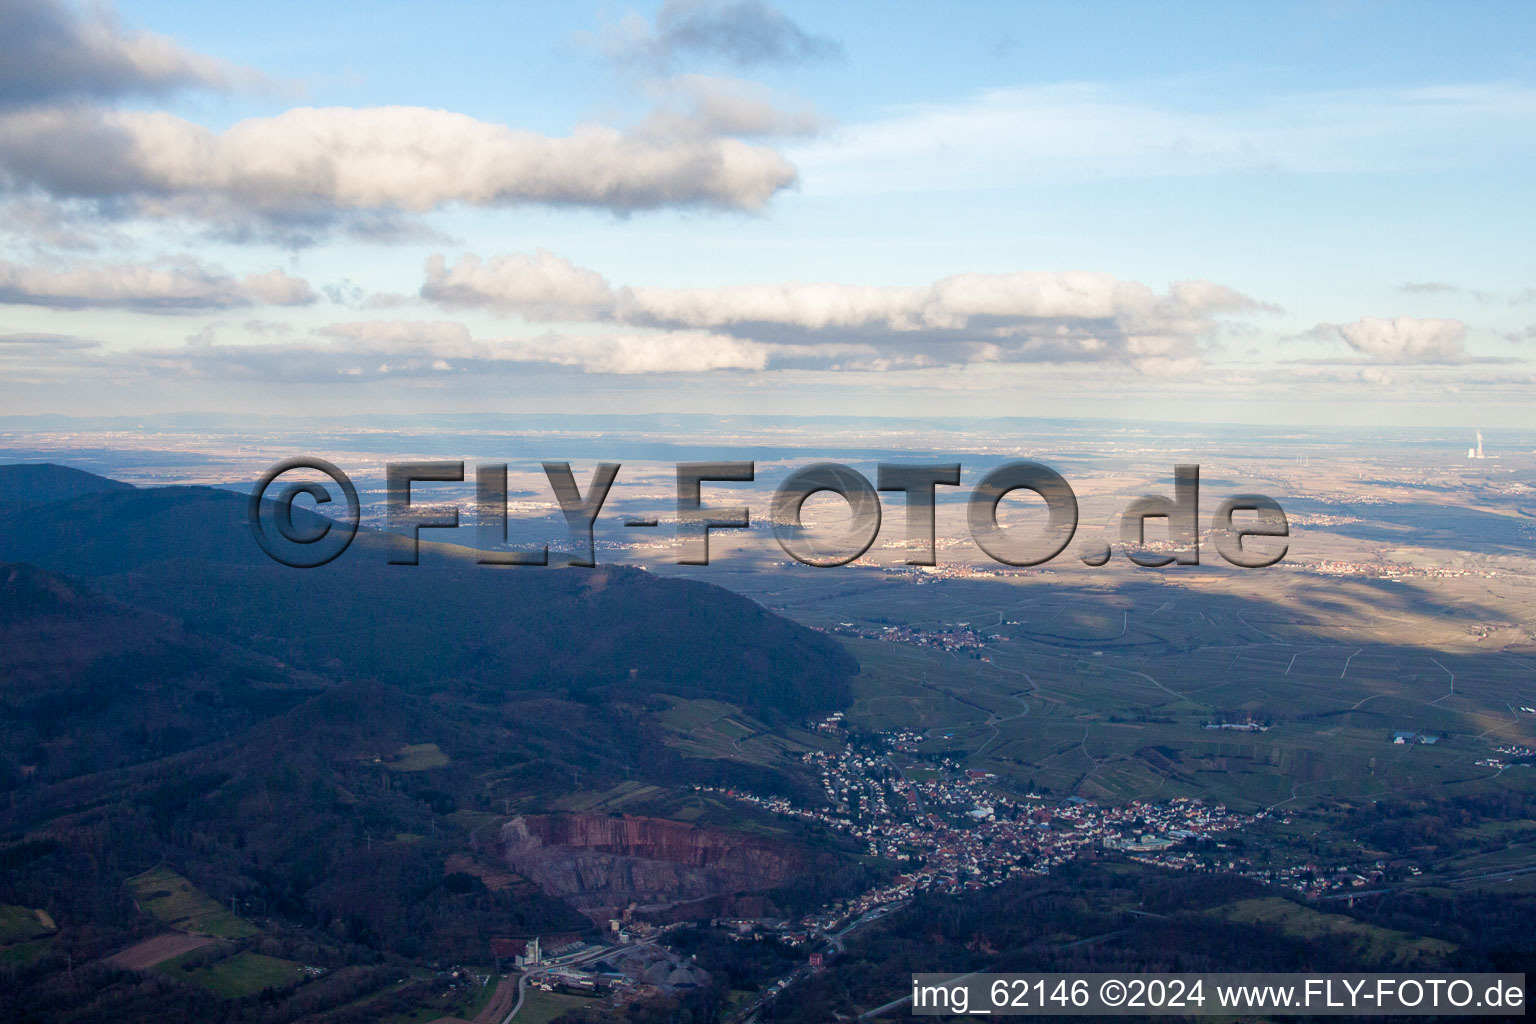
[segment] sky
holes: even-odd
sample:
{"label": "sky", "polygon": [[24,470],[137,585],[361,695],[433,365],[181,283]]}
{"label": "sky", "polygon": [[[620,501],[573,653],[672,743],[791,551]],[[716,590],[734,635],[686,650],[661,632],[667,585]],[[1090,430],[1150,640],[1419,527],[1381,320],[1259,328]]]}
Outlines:
{"label": "sky", "polygon": [[764,0],[667,0],[661,3],[217,4],[0,0],[0,414],[144,415],[196,412],[350,416],[451,412],[662,412],[1071,417],[1337,426],[1532,427],[1536,393],[1536,215],[1529,170],[1536,162],[1536,8],[1521,3],[1071,4],[768,3]]}

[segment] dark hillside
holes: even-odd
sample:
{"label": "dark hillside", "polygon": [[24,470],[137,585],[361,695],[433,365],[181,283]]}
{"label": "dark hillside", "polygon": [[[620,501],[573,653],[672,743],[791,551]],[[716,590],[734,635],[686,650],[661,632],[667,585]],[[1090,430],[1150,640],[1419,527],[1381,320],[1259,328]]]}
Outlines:
{"label": "dark hillside", "polygon": [[855,664],[839,645],[712,584],[658,578],[632,569],[491,568],[475,565],[472,551],[426,544],[419,567],[387,565],[400,540],[365,530],[341,558],[316,570],[297,570],[272,562],[258,549],[246,525],[246,499],[216,489],[172,487],[103,492],[0,520],[0,560],[24,561],[84,578],[130,606],[175,617],[187,626],[250,645],[310,670],[425,689],[530,690],[594,700],[662,693],[736,701],[769,716],[797,716],[846,704]]}
{"label": "dark hillside", "polygon": [[51,463],[0,465],[0,506],[38,506],[76,498],[86,494],[133,489],[131,485],[87,472]]}
{"label": "dark hillside", "polygon": [[327,681],[301,673],[223,641],[189,632],[168,616],[133,609],[65,578],[26,565],[0,564],[0,790],[87,774],[163,756],[226,737],[260,719],[300,703],[326,687]]}

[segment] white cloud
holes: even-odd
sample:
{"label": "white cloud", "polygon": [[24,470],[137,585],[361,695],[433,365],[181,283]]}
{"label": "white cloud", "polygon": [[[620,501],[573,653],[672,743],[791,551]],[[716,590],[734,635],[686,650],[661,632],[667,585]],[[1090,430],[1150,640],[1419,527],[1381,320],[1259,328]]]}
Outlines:
{"label": "white cloud", "polygon": [[763,370],[769,365],[770,347],[728,336],[689,331],[636,334],[546,333],[535,337],[476,339],[465,324],[453,321],[364,321],[331,324],[315,332],[325,340],[278,344],[215,344],[201,339],[180,348],[140,350],[120,356],[126,364],[158,367],[203,377],[314,381],[342,377],[361,381],[380,377],[437,376],[453,372],[478,374],[515,372],[519,366],[539,364],[584,372],[621,375],[704,373],[722,370]]}
{"label": "white cloud", "polygon": [[185,50],[170,39],[152,33],[127,31],[98,6],[81,17],[59,0],[0,0],[0,104],[29,103],[69,97],[112,97],[127,94],[161,94],[185,87],[224,89],[238,82],[256,82],[259,77],[225,62]]}
{"label": "white cloud", "polygon": [[98,251],[104,248],[126,249],[132,242],[127,234],[104,222],[90,204],[54,201],[44,197],[28,195],[0,203],[0,239],[12,242],[38,253],[64,251]]}
{"label": "white cloud", "polygon": [[453,321],[367,321],[332,324],[319,332],[340,342],[337,350],[352,356],[388,357],[403,365],[431,365],[434,361],[458,364],[543,363],[595,372],[623,374],[702,372],[723,369],[764,369],[768,361],[768,347],[726,336],[700,332],[661,332],[644,334],[588,335],[549,332],[532,338],[475,339],[466,325]]}
{"label": "white cloud", "polygon": [[1027,272],[953,275],[926,286],[864,286],[801,282],[697,288],[612,288],[601,275],[541,249],[532,257],[516,254],[485,261],[470,253],[450,268],[439,253],[428,260],[423,296],[450,305],[515,310],[534,320],[549,308],[630,322],[646,321],[692,327],[720,327],[743,324],[779,324],[812,329],[874,326],[893,331],[966,328],[977,320],[1176,318],[1247,309],[1275,310],[1227,287],[1203,281],[1178,282],[1162,297],[1143,284],[1096,272]]}
{"label": "white cloud", "polygon": [[250,215],[275,221],[324,222],[348,211],[393,210],[421,213],[454,203],[491,207],[525,204],[598,207],[620,212],[672,206],[703,206],[755,210],[796,181],[796,171],[776,151],[736,139],[715,137],[660,138],[587,124],[565,137],[550,137],[441,110],[412,107],[291,109],[277,116],[240,121],[221,134],[166,113],[57,107],[23,110],[0,116],[0,170],[14,189],[39,188],[55,196],[127,201],[140,213],[184,215],[236,221]]}
{"label": "white cloud", "polygon": [[664,73],[680,63],[718,62],[737,67],[801,64],[838,58],[842,48],[836,39],[808,32],[780,11],[761,0],[666,0],[657,13],[654,28],[637,16],[628,16],[605,33],[600,43],[606,55],[620,65]]}
{"label": "white cloud", "polygon": [[474,347],[468,326],[452,321],[398,321],[366,321],[331,324],[319,329],[318,333],[349,343],[347,350],[378,353],[429,350],[435,355],[452,358],[467,356],[480,351]]}
{"label": "white cloud", "polygon": [[428,260],[422,296],[450,307],[478,307],[517,312],[532,321],[605,322],[658,329],[718,332],[772,346],[776,364],[818,353],[831,357],[826,345],[834,344],[842,365],[936,365],[972,362],[1128,362],[1158,373],[1185,372],[1198,363],[1198,344],[1216,330],[1218,315],[1243,310],[1274,310],[1227,287],[1203,281],[1179,282],[1161,295],[1142,283],[1093,272],[1032,272],[954,275],[924,286],[865,286],[800,282],[696,288],[613,287],[601,275],[541,250],[531,257],[518,254],[484,261],[470,253],[451,266],[439,255]]}
{"label": "white cloud", "polygon": [[239,291],[260,303],[283,306],[302,305],[314,302],[316,298],[315,292],[305,280],[289,275],[277,268],[264,273],[248,275],[242,280]]}
{"label": "white cloud", "polygon": [[422,296],[449,306],[491,306],[524,311],[533,320],[588,319],[601,314],[613,305],[613,292],[604,278],[595,272],[578,266],[541,248],[531,256],[517,253],[483,262],[474,254],[465,255],[450,270],[442,254],[435,254],[427,260]]}
{"label": "white cloud", "polygon": [[35,350],[52,351],[93,349],[99,347],[100,342],[71,335],[32,332],[0,334],[0,353],[12,353],[22,350]]}
{"label": "white cloud", "polygon": [[639,133],[658,137],[731,136],[746,138],[805,137],[816,135],[826,127],[826,121],[808,104],[791,111],[780,106],[770,90],[759,84],[736,79],[690,74],[647,82],[645,90],[657,100],[657,106],[646,116],[637,129]]}
{"label": "white cloud", "polygon": [[[165,37],[125,31],[103,13],[80,16],[58,0],[0,0],[0,198],[19,216],[0,229],[38,248],[91,248],[92,235],[65,228],[84,211],[98,220],[170,219],[208,226],[221,239],[312,245],[332,226],[375,241],[433,237],[422,216],[448,206],[507,207],[534,205],[597,208],[620,214],[666,207],[756,211],[799,180],[797,171],[778,151],[755,140],[813,135],[823,123],[811,109],[781,110],[766,88],[730,78],[686,74],[641,83],[655,107],[628,128],[584,122],[565,135],[548,135],[425,106],[296,108],[215,130],[163,111],[125,110],[113,102],[135,94],[159,95],[187,86],[220,89],[261,80],[255,73],[184,50]],[[674,2],[661,9],[654,43],[667,50],[791,56],[815,42],[773,9],[752,0],[722,3]]]}
{"label": "white cloud", "polygon": [[1362,355],[1382,363],[1406,364],[1419,363],[1457,363],[1466,361],[1467,355],[1464,344],[1467,328],[1461,321],[1450,319],[1424,319],[1409,317],[1386,319],[1366,317],[1352,323],[1332,326],[1350,347]]}
{"label": "white cloud", "polygon": [[722,370],[763,370],[768,366],[769,350],[767,346],[728,336],[701,332],[668,332],[657,334],[608,336],[585,336],[551,335],[507,344],[504,350],[512,357],[580,368],[589,372],[621,374],[694,373]]}
{"label": "white cloud", "polygon": [[193,262],[167,266],[135,264],[104,265],[100,264],[55,268],[28,266],[0,260],[0,303],[33,305],[65,309],[112,308],[170,312],[258,305],[302,305],[314,302],[317,296],[306,281],[277,270],[236,278],[221,270]]}

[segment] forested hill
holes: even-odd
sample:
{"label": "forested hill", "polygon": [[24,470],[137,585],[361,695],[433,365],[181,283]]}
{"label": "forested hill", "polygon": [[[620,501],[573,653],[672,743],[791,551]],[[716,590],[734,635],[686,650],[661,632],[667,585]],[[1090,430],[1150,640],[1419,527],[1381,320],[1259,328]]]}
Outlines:
{"label": "forested hill", "polygon": [[[721,588],[620,568],[482,568],[466,550],[425,544],[420,567],[387,565],[400,539],[364,530],[341,559],[307,571],[271,562],[250,536],[245,496],[201,487],[130,488],[87,475],[31,466],[1,468],[0,579],[0,911],[56,926],[0,962],[0,1018],[21,1020],[70,1019],[147,1021],[228,1019],[231,1006],[176,977],[122,970],[103,959],[170,929],[222,937],[197,955],[212,960],[271,951],[333,970],[270,1020],[301,1018],[305,999],[344,1004],[358,993],[393,984],[417,962],[486,962],[491,937],[580,932],[591,924],[571,907],[524,881],[508,880],[478,839],[507,815],[540,810],[585,790],[632,786],[690,793],[694,782],[780,792],[811,785],[794,764],[751,764],[702,757],[668,742],[658,718],[679,698],[724,699],[771,723],[847,704],[855,663],[836,643]],[[182,887],[177,899],[229,915],[205,926],[162,912],[163,886]]]}
{"label": "forested hill", "polygon": [[131,485],[69,467],[48,463],[0,465],[0,509],[42,506],[104,491],[133,489]]}
{"label": "forested hill", "polygon": [[[187,627],[251,647],[295,666],[339,678],[370,679],[419,690],[536,690],[583,700],[636,698],[648,693],[720,698],[775,719],[845,705],[855,664],[839,645],[722,588],[616,567],[592,569],[492,568],[476,565],[471,551],[427,544],[419,567],[387,565],[399,539],[364,530],[344,556],[319,569],[301,570],[274,563],[255,545],[246,522],[246,499],[234,493],[204,487],[100,488],[50,504],[0,514],[0,561],[27,563],[78,578],[136,610],[171,616]],[[0,466],[0,494],[20,490],[17,478],[38,476],[36,466]]]}

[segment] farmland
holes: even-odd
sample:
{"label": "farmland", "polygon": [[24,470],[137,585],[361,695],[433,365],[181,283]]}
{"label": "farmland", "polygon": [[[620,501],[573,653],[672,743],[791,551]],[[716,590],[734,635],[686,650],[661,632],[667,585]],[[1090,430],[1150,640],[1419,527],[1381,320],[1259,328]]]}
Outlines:
{"label": "farmland", "polygon": [[52,918],[46,910],[13,905],[0,905],[0,968],[24,967],[46,954],[58,929]]}
{"label": "farmland", "polygon": [[58,929],[49,914],[44,910],[10,905],[0,906],[0,947],[37,939],[51,934]]}
{"label": "farmland", "polygon": [[1409,969],[1441,962],[1455,950],[1454,944],[1441,940],[1411,935],[1362,922],[1342,915],[1325,913],[1282,898],[1267,897],[1238,901],[1209,911],[1212,915],[1234,922],[1271,924],[1288,935],[1306,939],[1327,935],[1346,937],[1356,945],[1358,957],[1379,962],[1396,962],[1401,969]]}
{"label": "farmland", "polygon": [[130,879],[129,884],[142,909],[165,925],[185,931],[227,939],[247,938],[259,934],[258,929],[206,895],[181,876],[167,868],[160,867]]}
{"label": "farmland", "polygon": [[523,1024],[548,1024],[565,1013],[593,1005],[594,1000],[587,997],[554,992],[545,992],[532,988],[527,995],[523,1009],[519,1012],[517,1020]]}
{"label": "farmland", "polygon": [[[821,629],[849,622],[937,629],[962,623],[998,638],[979,651],[955,651],[859,638],[842,639],[861,664],[850,721],[869,729],[916,728],[924,733],[923,754],[961,754],[969,767],[996,773],[1008,786],[1113,799],[1206,796],[1248,808],[1300,805],[1325,797],[1365,799],[1411,789],[1473,790],[1491,784],[1524,788],[1536,784],[1523,764],[1502,770],[1478,765],[1499,744],[1536,744],[1536,717],[1518,710],[1536,699],[1536,658],[1520,647],[1491,648],[1470,637],[1468,623],[1520,622],[1531,614],[1532,588],[1521,579],[1447,596],[1445,584],[1321,581],[1297,571],[1245,577],[1235,573],[1124,577],[1106,585],[1069,572],[950,579],[919,586],[905,573],[851,569],[836,577],[791,572],[764,579],[758,596],[777,610]],[[748,744],[719,731],[728,718],[694,726],[685,736],[725,757]],[[732,584],[746,590],[750,577],[736,575]]]}
{"label": "farmland", "polygon": [[391,770],[403,772],[422,772],[447,765],[451,761],[435,743],[406,744],[386,764]]}
{"label": "farmland", "polygon": [[280,990],[300,982],[304,977],[301,964],[251,951],[241,951],[228,958],[192,967],[180,958],[165,962],[158,967],[162,972],[196,984],[223,998],[239,998],[257,994],[267,989]]}

